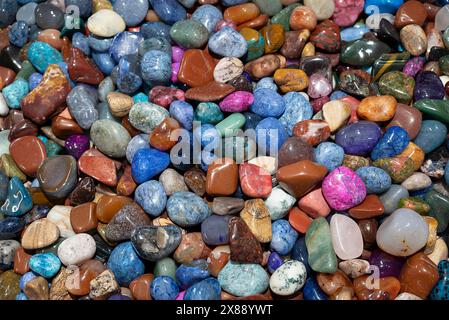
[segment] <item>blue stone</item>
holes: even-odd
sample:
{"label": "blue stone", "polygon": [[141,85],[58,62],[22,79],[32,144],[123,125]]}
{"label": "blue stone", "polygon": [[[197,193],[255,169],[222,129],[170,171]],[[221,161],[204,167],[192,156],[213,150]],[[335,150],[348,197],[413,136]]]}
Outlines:
{"label": "blue stone", "polygon": [[72,46],[81,50],[82,52],[88,56],[89,56],[91,51],[90,49],[88,37],[86,37],[83,33],[79,32],[75,32],[72,37]]}
{"label": "blue stone", "polygon": [[7,104],[10,108],[17,109],[20,107],[20,103],[25,96],[29,93],[28,81],[20,77],[18,77],[14,82],[3,88],[2,92]]}
{"label": "blue stone", "polygon": [[191,131],[193,127],[194,111],[192,105],[184,101],[176,100],[170,104],[169,111],[171,117],[178,121],[181,125],[181,126],[187,130]]}
{"label": "blue stone", "polygon": [[251,112],[246,112],[242,114],[245,116],[245,124],[243,128],[244,131],[249,130],[247,129],[254,130],[255,130],[257,126],[258,123],[264,119],[261,116]]}
{"label": "blue stone", "polygon": [[122,286],[127,286],[135,279],[144,274],[145,268],[143,263],[138,256],[133,247],[131,242],[129,241],[120,244],[114,248],[107,262],[107,267],[113,272],[116,279],[118,283]]}
{"label": "blue stone", "polygon": [[261,155],[276,155],[278,151],[283,144],[288,138],[288,132],[278,119],[272,117],[268,117],[259,122],[260,123],[256,126],[257,144]]}
{"label": "blue stone", "polygon": [[152,50],[158,50],[164,52],[165,52],[171,56],[172,54],[172,47],[170,42],[168,39],[161,37],[152,37],[154,38],[150,38],[146,39],[139,44],[139,46],[138,50],[139,56],[144,56],[145,53]]}
{"label": "blue stone", "polygon": [[17,295],[15,300],[28,300],[28,298],[23,292],[19,292]]}
{"label": "blue stone", "polygon": [[214,160],[218,158],[215,154],[211,152],[206,150],[202,150],[201,155],[201,169],[206,172],[207,172],[209,166]]}
{"label": "blue stone", "polygon": [[192,15],[191,19],[199,22],[205,26],[208,29],[209,33],[213,33],[218,22],[223,19],[223,15],[221,11],[216,7],[212,5],[208,4],[198,7]]}
{"label": "blue stone", "polygon": [[22,21],[26,22],[29,26],[35,25],[36,21],[34,12],[36,8],[37,4],[36,2],[31,2],[22,6],[21,6],[17,12],[16,17],[16,21]]}
{"label": "blue stone", "polygon": [[268,270],[270,273],[274,273],[284,262],[277,252],[271,252],[271,254],[269,255],[267,264]]}
{"label": "blue stone", "polygon": [[218,280],[223,290],[235,296],[244,297],[265,292],[269,285],[269,276],[262,266],[258,264],[242,263],[237,263],[229,261],[218,275]]}
{"label": "blue stone", "polygon": [[152,180],[145,182],[138,186],[135,191],[135,196],[134,198],[135,202],[141,206],[147,214],[154,218],[159,216],[164,210],[167,202],[167,196],[161,183],[155,180]]}
{"label": "blue stone", "polygon": [[[282,96],[272,89],[261,88],[254,91],[254,101],[250,107],[250,111],[263,117],[274,117],[276,118],[280,116],[285,112],[286,108],[286,104]],[[290,95],[290,100],[292,97]]]}
{"label": "blue stone", "polygon": [[0,213],[9,216],[20,216],[28,212],[33,206],[32,199],[28,191],[18,177],[13,176],[9,182],[8,189],[8,195],[6,200],[0,209]]}
{"label": "blue stone", "polygon": [[6,217],[5,219],[1,220],[0,221],[0,240],[8,240],[13,239],[19,235],[24,228],[25,227],[25,223],[23,219],[16,217]]}
{"label": "blue stone", "polygon": [[90,48],[97,52],[102,53],[107,52],[110,48],[112,44],[114,38],[99,38],[91,34],[87,38]]}
{"label": "blue stone", "polygon": [[67,7],[71,5],[74,5],[78,7],[80,16],[83,18],[88,18],[92,13],[92,1],[90,0],[65,0],[65,6]]}
{"label": "blue stone", "polygon": [[154,300],[175,300],[179,293],[179,288],[175,281],[171,277],[167,276],[159,276],[154,278],[150,286],[150,294]]}
{"label": "blue stone", "polygon": [[24,290],[25,286],[29,281],[34,279],[38,277],[34,272],[29,271],[22,275],[22,276],[19,281],[19,288],[22,290]]}
{"label": "blue stone", "polygon": [[[284,125],[288,132],[289,136],[292,136],[293,127],[299,122],[305,120],[310,120],[313,115],[313,110],[311,105],[307,99],[301,94],[297,92],[290,92],[283,96],[285,104],[285,111],[279,119],[280,122]],[[261,90],[257,90],[257,92]]]}
{"label": "blue stone", "polygon": [[247,52],[247,43],[244,37],[239,33],[235,30],[229,27],[224,27],[214,34],[209,38],[208,46],[210,51],[220,56],[227,57],[235,57],[240,58],[244,56]]}
{"label": "blue stone", "polygon": [[142,79],[140,75],[140,67],[141,67],[138,55],[134,54],[135,55],[127,55],[121,58],[118,66],[117,79],[116,84],[118,89],[122,92],[127,94],[131,94],[137,91],[141,87],[142,83]]}
{"label": "blue stone", "polygon": [[181,289],[186,289],[194,284],[199,282],[209,277],[210,275],[208,269],[208,263],[203,259],[198,259],[200,260],[195,260],[189,263],[183,264],[177,268],[175,275],[179,285]]}
{"label": "blue stone", "polygon": [[295,260],[297,260],[303,263],[306,269],[308,275],[312,272],[312,271],[308,262],[308,251],[305,242],[305,236],[301,236],[295,243],[291,252],[291,258]]}
{"label": "blue stone", "polygon": [[335,142],[343,148],[346,154],[353,155],[365,156],[371,152],[374,148],[381,137],[382,133],[380,127],[376,123],[368,121],[358,121],[358,122],[350,124],[346,126],[337,132]]}
{"label": "blue stone", "polygon": [[36,254],[31,257],[29,261],[30,269],[34,272],[40,275],[45,278],[51,278],[57,274],[61,267],[61,263],[59,259],[55,254],[51,253],[42,253],[40,254]]}
{"label": "blue stone", "polygon": [[195,138],[197,142],[200,142],[202,147],[205,148],[207,147],[207,150],[215,150],[219,145],[221,141],[221,135],[214,125],[210,124],[202,124],[202,125],[195,128],[193,132],[194,140]]}
{"label": "blue stone", "polygon": [[10,28],[8,34],[11,45],[12,44],[16,46],[21,48],[22,47],[27,43],[29,35],[29,27],[27,23],[23,21],[16,21]]}
{"label": "blue stone", "polygon": [[356,173],[362,180],[366,186],[366,190],[368,194],[379,194],[388,191],[392,183],[391,178],[387,172],[380,168],[372,166],[368,166],[366,167],[362,167],[357,170]]}
{"label": "blue stone", "polygon": [[202,102],[196,107],[195,114],[195,120],[204,123],[216,124],[223,120],[224,118],[223,112],[221,110],[217,104],[212,102]]}
{"label": "blue stone", "polygon": [[324,166],[330,171],[331,171],[338,167],[343,163],[344,157],[344,151],[342,147],[334,143],[330,142],[321,142],[317,147],[314,154],[315,158],[315,162]]}
{"label": "blue stone", "polygon": [[16,0],[0,0],[0,28],[4,28],[7,27],[12,24],[15,20],[16,14],[18,10],[18,5]]}
{"label": "blue stone", "polygon": [[142,77],[147,84],[154,83],[158,84],[161,83],[166,83],[170,81],[172,71],[171,68],[171,59],[170,55],[164,52],[157,50],[152,50],[145,53],[141,61],[141,65]]}
{"label": "blue stone", "polygon": [[170,25],[172,25],[178,21],[186,19],[187,13],[185,9],[178,1],[174,0],[148,0],[159,18],[164,22]]}
{"label": "blue stone", "polygon": [[371,154],[371,159],[374,161],[381,158],[393,157],[399,154],[406,148],[410,141],[410,139],[406,130],[398,126],[393,126],[388,128],[384,135],[378,142],[373,150]]}
{"label": "blue stone", "polygon": [[111,112],[109,106],[107,102],[100,102],[96,107],[96,108],[98,112],[98,116],[99,120],[101,120],[105,119],[114,121],[118,123],[121,123],[121,119],[119,118],[114,117]]}
{"label": "blue stone", "polygon": [[333,94],[330,95],[330,99],[331,101],[336,100],[342,99],[343,98],[347,96],[348,96],[348,94],[342,91],[338,90],[331,93]]}
{"label": "blue stone", "polygon": [[364,8],[364,12],[368,15],[375,13],[386,13],[395,14],[397,10],[404,2],[403,0],[366,0],[365,3]]}
{"label": "blue stone", "polygon": [[149,6],[148,0],[116,0],[113,4],[113,8],[115,12],[119,14],[123,19],[128,27],[131,26],[135,26],[141,23],[145,18],[148,12]]}
{"label": "blue stone", "polygon": [[167,202],[166,209],[168,213],[169,218],[178,225],[182,227],[189,227],[198,225],[202,223],[205,219],[211,215],[211,210],[207,204],[202,198],[191,192],[186,192],[182,191],[180,192],[176,192],[172,195],[170,197]]}
{"label": "blue stone", "polygon": [[433,151],[443,144],[446,138],[447,134],[447,127],[442,123],[438,121],[434,120],[423,120],[420,130],[417,137],[415,138],[414,143],[420,147],[425,153],[429,153]]}
{"label": "blue stone", "polygon": [[190,287],[186,292],[184,296],[184,300],[221,300],[221,287],[219,281],[214,278],[210,277],[197,283]]}
{"label": "blue stone", "polygon": [[164,152],[160,151],[156,149],[145,148],[137,151],[134,155],[131,166],[132,168],[132,175],[136,183],[140,184],[147,181],[151,179],[162,172],[169,166],[170,162],[170,158],[168,154]]}
{"label": "blue stone", "polygon": [[317,283],[312,277],[309,277],[306,281],[304,286],[303,289],[303,294],[304,300],[309,300],[307,301],[314,300],[327,300],[327,296],[322,290]]}
{"label": "blue stone", "polygon": [[31,91],[38,86],[41,81],[43,77],[42,74],[35,72],[36,73],[32,73],[28,79],[28,84],[30,92]]}
{"label": "blue stone", "polygon": [[222,0],[221,2],[223,6],[232,6],[245,3],[249,1],[247,0]]}
{"label": "blue stone", "polygon": [[49,64],[56,64],[63,61],[61,53],[48,44],[44,42],[34,41],[36,42],[32,42],[28,49],[27,53],[28,59],[33,65],[40,73],[44,73],[47,68]]}
{"label": "blue stone", "polygon": [[443,260],[439,262],[438,266],[439,276],[439,280],[432,290],[429,297],[432,300],[445,300],[445,301],[449,300],[449,261],[447,260]]}
{"label": "blue stone", "polygon": [[128,144],[126,151],[126,157],[129,163],[132,163],[133,158],[136,152],[141,149],[148,148],[149,148],[149,135],[147,134],[140,134],[133,137]]}
{"label": "blue stone", "polygon": [[115,62],[109,54],[109,53],[96,52],[92,52],[92,57],[95,63],[100,70],[102,72],[106,75],[110,75],[112,73],[113,69],[115,66]]}
{"label": "blue stone", "polygon": [[140,92],[132,97],[134,98],[133,99],[134,103],[143,102],[149,102],[149,99],[147,95],[141,92]]}
{"label": "blue stone", "polygon": [[161,37],[167,39],[168,41],[172,41],[171,40],[170,32],[171,26],[159,21],[157,22],[147,22],[141,25],[140,31],[143,35],[145,39],[147,39],[157,37]]}
{"label": "blue stone", "polygon": [[66,99],[67,104],[69,108],[71,114],[79,125],[84,129],[89,129],[96,120],[98,120],[98,111],[96,108],[98,100],[98,94],[96,90],[89,86],[85,85],[78,85],[71,90]]}
{"label": "blue stone", "polygon": [[212,245],[215,246],[220,245],[224,245],[229,243],[229,222],[232,216],[228,215],[223,216],[217,215],[211,215],[201,223],[201,232],[203,241],[208,245]]}
{"label": "blue stone", "polygon": [[119,62],[121,58],[127,55],[132,54],[137,54],[140,43],[144,40],[143,36],[139,33],[125,31],[120,33],[115,36],[109,49],[110,54],[115,61]]}
{"label": "blue stone", "polygon": [[298,231],[294,230],[287,220],[280,219],[273,222],[272,225],[272,239],[270,243],[270,248],[276,252],[281,255],[287,255],[292,249],[298,237]]}
{"label": "blue stone", "polygon": [[351,42],[357,40],[362,39],[365,34],[371,31],[370,30],[369,28],[365,26],[362,27],[352,27],[343,29],[340,33],[341,39],[343,41],[347,42]]}
{"label": "blue stone", "polygon": [[0,171],[0,202],[2,203],[6,200],[8,193],[9,178],[2,172],[4,171]]}
{"label": "blue stone", "polygon": [[263,88],[270,89],[277,92],[278,88],[273,78],[271,77],[266,77],[261,79],[257,82],[255,90],[257,90]]}

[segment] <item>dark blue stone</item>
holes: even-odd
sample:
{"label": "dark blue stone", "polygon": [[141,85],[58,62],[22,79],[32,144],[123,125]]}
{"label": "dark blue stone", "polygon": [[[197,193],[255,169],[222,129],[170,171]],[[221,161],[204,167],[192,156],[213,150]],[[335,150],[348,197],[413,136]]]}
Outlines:
{"label": "dark blue stone", "polygon": [[154,177],[159,174],[163,171],[169,166],[170,162],[170,158],[168,154],[160,151],[156,149],[141,149],[136,152],[133,158],[131,168],[132,166],[132,175],[136,183],[139,184],[150,180]]}
{"label": "dark blue stone", "polygon": [[312,277],[309,277],[306,281],[304,286],[303,289],[303,294],[304,300],[327,300],[327,296],[322,290],[317,283]]}
{"label": "dark blue stone", "polygon": [[291,253],[291,257],[292,259],[297,260],[303,263],[306,268],[307,274],[311,274],[311,269],[308,262],[308,253],[307,248],[305,242],[305,236],[302,236],[296,241],[294,245]]}
{"label": "dark blue stone", "polygon": [[365,121],[360,121],[346,126],[342,129],[336,134],[336,143],[341,146],[344,150],[346,154],[353,155],[365,156],[369,154],[374,148],[378,142],[381,137],[382,132],[379,126],[373,122]]}
{"label": "dark blue stone", "polygon": [[288,221],[281,219],[282,220],[277,220],[272,223],[272,239],[270,243],[270,248],[276,252],[281,255],[287,255],[292,249],[298,237],[298,231],[294,230]]}
{"label": "dark blue stone", "polygon": [[118,283],[122,286],[128,286],[130,282],[144,274],[145,267],[143,263],[138,256],[133,247],[131,242],[130,241],[119,244],[117,247],[115,247],[108,259],[107,266],[113,273]]}
{"label": "dark blue stone", "polygon": [[171,56],[172,54],[172,47],[170,42],[168,39],[161,37],[152,37],[154,38],[150,38],[146,39],[139,44],[138,50],[139,56],[143,57],[146,52],[153,50],[158,50],[164,52],[165,52]]}
{"label": "dark blue stone", "polygon": [[16,217],[8,217],[3,220],[0,221],[0,240],[7,240],[12,239],[18,236],[21,232],[25,226],[25,223],[23,219]]}
{"label": "dark blue stone", "polygon": [[160,276],[154,278],[150,286],[150,293],[154,300],[175,300],[179,293],[179,288],[174,279],[168,276]]}
{"label": "dark blue stone", "polygon": [[186,19],[187,13],[184,7],[180,3],[175,0],[148,0],[159,18],[164,22],[170,25],[172,25],[178,21]]}
{"label": "dark blue stone", "polygon": [[195,284],[189,288],[186,292],[184,296],[184,300],[221,300],[221,287],[219,281],[214,278],[210,277]]}
{"label": "dark blue stone", "polygon": [[215,246],[218,245],[224,245],[229,243],[229,220],[233,217],[228,215],[224,216],[216,215],[212,215],[202,222],[201,227],[201,231],[203,240],[206,244]]}
{"label": "dark blue stone", "polygon": [[225,6],[232,6],[245,3],[249,1],[247,0],[222,0],[221,3]]}
{"label": "dark blue stone", "polygon": [[90,34],[87,39],[89,44],[90,48],[98,52],[104,52],[108,51],[112,44],[113,40],[113,38],[103,38],[95,37],[94,35]]}
{"label": "dark blue stone", "polygon": [[140,31],[143,35],[145,39],[147,39],[157,37],[161,37],[166,39],[170,42],[171,42],[171,38],[170,33],[171,26],[159,21],[157,22],[147,22],[141,25]]}
{"label": "dark blue stone", "polygon": [[29,27],[27,23],[23,21],[18,21],[13,24],[9,30],[8,34],[11,45],[12,44],[18,47],[22,47],[27,43],[29,35]]}
{"label": "dark blue stone", "polygon": [[273,156],[277,154],[278,151],[283,144],[288,138],[288,132],[278,119],[272,117],[268,117],[259,122],[259,123],[256,127],[257,143],[261,155],[269,155]]}
{"label": "dark blue stone", "polygon": [[89,56],[91,51],[90,49],[88,37],[86,37],[83,33],[79,32],[77,32],[73,34],[72,39],[72,46],[76,48],[78,48],[84,53]]}
{"label": "dark blue stone", "polygon": [[0,201],[1,203],[5,201],[7,197],[8,192],[9,178],[2,172],[4,171],[0,171]]}
{"label": "dark blue stone", "polygon": [[127,55],[136,54],[138,53],[138,49],[139,45],[144,39],[140,33],[124,31],[120,33],[115,36],[109,49],[110,54],[115,61],[119,62],[121,58]]}
{"label": "dark blue stone", "polygon": [[418,73],[415,79],[414,96],[414,100],[417,101],[423,99],[443,99],[445,95],[445,90],[443,84],[438,76],[434,72],[430,71],[422,71]]}
{"label": "dark blue stone", "polygon": [[0,28],[4,28],[12,24],[15,20],[16,14],[18,9],[18,5],[16,0],[0,0]]}
{"label": "dark blue stone", "polygon": [[131,300],[131,298],[127,296],[120,294],[115,294],[111,296],[107,299],[110,300]]}
{"label": "dark blue stone", "polygon": [[176,278],[181,289],[186,289],[196,283],[209,277],[210,275],[208,269],[208,264],[206,260],[202,259],[198,260],[195,260],[189,263],[183,264],[176,269]]}
{"label": "dark blue stone", "polygon": [[35,72],[36,73],[32,73],[28,79],[29,90],[31,91],[38,86],[43,77],[41,73]]}
{"label": "dark blue stone", "polygon": [[269,256],[267,266],[268,266],[268,270],[270,273],[274,273],[284,262],[277,252],[271,252],[271,253]]}
{"label": "dark blue stone", "polygon": [[402,128],[398,126],[393,126],[388,128],[384,135],[378,142],[373,150],[371,154],[371,159],[374,161],[381,158],[393,157],[399,154],[406,148],[410,141],[407,131]]}
{"label": "dark blue stone", "polygon": [[118,89],[122,92],[128,94],[132,94],[140,88],[142,84],[142,79],[140,75],[140,63],[138,55],[134,54],[135,55],[128,55],[121,58],[117,69],[117,73],[116,84]]}
{"label": "dark blue stone", "polygon": [[115,62],[110,55],[106,51],[106,53],[92,51],[92,57],[94,61],[97,66],[104,74],[109,75],[112,73],[113,69],[115,66]]}
{"label": "dark blue stone", "polygon": [[247,112],[243,113],[246,119],[245,126],[244,124],[243,130],[245,131],[248,129],[254,130],[259,122],[263,119],[262,117],[254,113],[250,112]]}
{"label": "dark blue stone", "polygon": [[259,88],[254,93],[254,101],[250,108],[252,112],[259,115],[264,118],[269,117],[279,117],[284,113],[285,109],[285,102],[281,95],[280,95],[275,91],[271,89],[263,88]]}

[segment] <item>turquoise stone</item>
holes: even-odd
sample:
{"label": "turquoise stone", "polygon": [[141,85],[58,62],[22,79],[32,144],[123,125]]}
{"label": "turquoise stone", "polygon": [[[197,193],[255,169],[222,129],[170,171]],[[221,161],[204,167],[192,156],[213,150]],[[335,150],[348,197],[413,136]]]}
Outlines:
{"label": "turquoise stone", "polygon": [[434,120],[423,120],[420,130],[417,137],[415,138],[414,143],[420,147],[425,153],[429,153],[433,151],[443,144],[446,139],[447,133],[447,127],[442,123],[438,121]]}
{"label": "turquoise stone", "polygon": [[31,257],[29,262],[30,268],[32,271],[46,278],[51,278],[57,274],[61,267],[61,263],[59,259],[55,254],[51,253],[42,253],[40,254],[36,254]]}
{"label": "turquoise stone", "polygon": [[227,137],[234,136],[236,131],[240,129],[245,125],[246,119],[244,115],[240,113],[234,113],[229,116],[220,122],[215,126],[216,128],[219,132],[222,137]]}
{"label": "turquoise stone", "polygon": [[1,207],[0,209],[0,213],[9,216],[20,216],[28,212],[33,207],[32,199],[28,191],[18,177],[14,176],[9,182],[7,199]]}
{"label": "turquoise stone", "polygon": [[429,117],[443,122],[449,125],[449,101],[447,100],[423,99],[415,102],[413,106]]}
{"label": "turquoise stone", "polygon": [[17,78],[14,82],[4,88],[3,88],[2,92],[7,103],[10,108],[16,109],[20,107],[20,103],[24,97],[28,94],[29,90],[28,81],[27,81],[22,78]]}
{"label": "turquoise stone", "polygon": [[243,297],[258,294],[265,292],[269,284],[269,276],[262,266],[258,264],[242,264],[229,261],[218,275],[218,280],[223,290],[235,296]]}
{"label": "turquoise stone", "polygon": [[388,45],[380,41],[364,39],[360,39],[346,45],[342,48],[341,55],[341,62],[347,64],[355,66],[369,66],[373,64],[383,54],[388,53],[392,50]]}
{"label": "turquoise stone", "polygon": [[221,110],[217,104],[212,102],[203,102],[199,104],[198,105],[195,111],[195,120],[202,122],[203,124],[206,123],[215,125],[224,119],[224,116]]}
{"label": "turquoise stone", "polygon": [[321,217],[312,221],[307,231],[305,239],[308,253],[308,262],[311,268],[316,272],[329,273],[333,273],[337,271],[337,259],[333,248],[329,223],[325,218]]}
{"label": "turquoise stone", "polygon": [[48,65],[63,62],[61,53],[48,44],[44,42],[37,41],[30,44],[28,51],[28,59],[33,65],[40,73],[44,73],[48,66]]}
{"label": "turquoise stone", "polygon": [[271,24],[281,24],[283,27],[285,31],[290,31],[290,18],[291,14],[296,7],[300,6],[300,4],[296,3],[295,3],[288,6],[283,9],[278,13],[272,17],[271,22]]}
{"label": "turquoise stone", "polygon": [[431,210],[429,215],[437,219],[438,223],[438,227],[437,232],[439,233],[445,231],[449,224],[449,198],[434,190],[431,190],[426,193],[424,201],[430,206]]}
{"label": "turquoise stone", "polygon": [[445,300],[445,301],[449,300],[449,261],[447,260],[443,260],[439,262],[438,266],[439,276],[440,276],[439,280],[433,289],[429,297],[430,297],[431,300]]}
{"label": "turquoise stone", "polygon": [[147,95],[141,92],[140,92],[132,97],[134,98],[133,99],[134,103],[143,102],[149,102],[149,99]]}

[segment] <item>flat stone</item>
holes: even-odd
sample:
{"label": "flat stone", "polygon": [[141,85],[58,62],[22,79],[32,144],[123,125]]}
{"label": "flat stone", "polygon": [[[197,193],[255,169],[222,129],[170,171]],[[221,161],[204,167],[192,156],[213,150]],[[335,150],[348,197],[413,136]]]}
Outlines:
{"label": "flat stone", "polygon": [[90,259],[95,255],[96,247],[96,243],[94,239],[91,235],[85,233],[81,233],[70,237],[66,239],[59,245],[57,253],[58,253],[58,257],[65,266],[76,265],[80,265]]}

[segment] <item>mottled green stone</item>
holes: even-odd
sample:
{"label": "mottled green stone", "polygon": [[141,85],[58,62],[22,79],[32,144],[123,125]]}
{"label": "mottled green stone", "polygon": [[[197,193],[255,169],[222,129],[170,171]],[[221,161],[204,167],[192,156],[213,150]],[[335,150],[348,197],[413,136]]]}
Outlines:
{"label": "mottled green stone", "polygon": [[195,111],[195,120],[204,123],[212,124],[214,125],[218,123],[224,119],[224,116],[218,105],[212,102],[203,102],[199,104],[198,105]]}
{"label": "mottled green stone", "polygon": [[274,16],[272,17],[271,22],[273,24],[281,24],[283,27],[285,31],[290,31],[290,18],[291,14],[296,7],[301,6],[297,2],[286,7]]}
{"label": "mottled green stone", "polygon": [[229,116],[220,122],[216,125],[216,129],[218,130],[222,137],[227,137],[234,136],[237,130],[241,129],[244,125],[246,121],[246,119],[244,115],[240,113],[234,113]]}
{"label": "mottled green stone", "polygon": [[358,169],[362,167],[368,166],[371,164],[370,163],[369,159],[360,156],[350,155],[345,155],[343,161],[343,166],[345,166],[355,171]]}
{"label": "mottled green stone", "polygon": [[390,176],[394,183],[401,183],[404,181],[414,173],[414,166],[412,158],[383,158],[376,160],[373,164],[374,166],[379,167],[386,171]]}
{"label": "mottled green stone", "polygon": [[170,34],[171,38],[179,45],[187,49],[193,49],[200,48],[204,46],[208,40],[209,36],[209,32],[206,27],[202,24],[195,20],[190,19],[188,20],[181,20],[177,22],[171,27]]}
{"label": "mottled green stone", "polygon": [[15,273],[11,270],[8,270],[0,274],[0,300],[15,300],[15,299],[17,295],[20,291],[19,282],[21,277],[20,275]]}
{"label": "mottled green stone", "polygon": [[449,124],[449,101],[447,100],[425,99],[421,99],[412,105],[430,118],[438,120]]}
{"label": "mottled green stone", "polygon": [[447,55],[442,57],[441,57],[438,62],[440,70],[444,75],[449,75],[449,55]]}
{"label": "mottled green stone", "polygon": [[329,273],[333,273],[337,271],[337,259],[333,248],[329,224],[325,218],[321,217],[312,221],[306,233],[305,240],[308,253],[308,261],[311,268],[316,272]]}
{"label": "mottled green stone", "polygon": [[65,16],[65,23],[63,28],[61,31],[61,37],[67,36],[67,37],[71,38],[74,33],[79,32],[83,32],[85,28],[84,22],[81,18],[77,17],[76,16],[76,15],[71,14]]}
{"label": "mottled green stone", "polygon": [[411,77],[400,71],[394,71],[386,73],[382,76],[379,82],[379,89],[382,95],[390,95],[394,97],[401,103],[408,104],[411,100],[413,96],[413,92],[415,84],[415,80]]}
{"label": "mottled green stone", "polygon": [[155,277],[162,276],[168,276],[176,280],[176,275],[175,277],[177,266],[176,268],[176,264],[174,260],[168,257],[162,259],[157,261],[155,264],[154,271],[154,275]]}
{"label": "mottled green stone", "polygon": [[248,49],[246,57],[246,61],[249,61],[254,60],[260,57],[264,54],[265,50],[265,40],[263,36],[258,31],[258,38],[256,39],[247,40],[247,45]]}
{"label": "mottled green stone", "polygon": [[17,75],[16,74],[16,79],[20,77],[21,78],[28,81],[29,77],[34,73],[37,72],[36,70],[31,63],[27,60],[26,60],[22,62],[21,69]]}
{"label": "mottled green stone", "polygon": [[63,148],[53,141],[49,139],[44,143],[46,149],[47,157],[51,157],[57,155],[61,155],[64,150],[64,148]]}
{"label": "mottled green stone", "polygon": [[439,193],[434,190],[431,190],[426,193],[425,202],[430,206],[431,210],[429,215],[435,218],[438,222],[438,227],[437,232],[442,232],[447,229],[449,222],[449,198]]}
{"label": "mottled green stone", "polygon": [[392,50],[388,45],[380,41],[364,39],[360,39],[346,45],[342,48],[341,55],[341,62],[347,64],[355,66],[369,66],[373,64],[383,54],[388,53]]}
{"label": "mottled green stone", "polygon": [[430,211],[430,206],[424,201],[421,198],[417,197],[409,197],[405,198],[402,198],[399,202],[398,208],[407,208],[413,210],[418,213],[422,215],[427,215]]}
{"label": "mottled green stone", "polygon": [[283,8],[281,0],[252,0],[252,2],[256,4],[259,8],[261,12],[266,14],[269,16],[273,16],[280,12]]}

